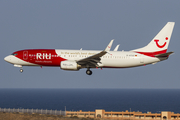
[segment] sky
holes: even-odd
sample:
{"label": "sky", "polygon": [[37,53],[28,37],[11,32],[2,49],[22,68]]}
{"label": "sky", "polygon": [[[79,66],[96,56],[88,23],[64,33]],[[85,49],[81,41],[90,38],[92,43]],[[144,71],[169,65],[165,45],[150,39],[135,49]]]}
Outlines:
{"label": "sky", "polygon": [[[179,13],[180,9],[180,1],[178,0],[129,0],[58,0],[33,0],[29,1],[19,0],[1,0],[0,3],[0,80],[0,88],[79,88],[96,89],[94,88],[105,89],[180,89],[180,69],[179,65],[180,53],[180,33],[180,17]],[[91,76],[85,74],[86,69],[82,69],[78,71],[65,71],[60,69],[60,67],[23,67],[24,72],[20,73],[18,68],[4,61],[4,57],[16,51],[24,49],[39,49],[43,48],[48,49],[70,49],[77,50],[82,48],[84,50],[104,50],[110,41],[110,40],[115,39],[112,48],[113,50],[117,44],[120,44],[119,51],[123,50],[127,51],[142,47],[148,44],[154,37],[164,26],[168,22],[175,22],[175,26],[171,37],[171,41],[169,45],[168,51],[173,51],[176,53],[169,57],[169,59],[158,63],[154,65],[149,65],[140,67],[120,69],[92,69],[93,73]]]}

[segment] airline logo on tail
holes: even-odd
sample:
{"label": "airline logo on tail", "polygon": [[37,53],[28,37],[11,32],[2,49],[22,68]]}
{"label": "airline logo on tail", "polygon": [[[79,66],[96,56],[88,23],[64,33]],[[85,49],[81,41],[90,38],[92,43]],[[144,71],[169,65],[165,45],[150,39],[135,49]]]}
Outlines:
{"label": "airline logo on tail", "polygon": [[[159,40],[154,40],[155,44],[156,42],[157,47],[161,48],[165,47],[166,43],[166,41],[163,45],[159,45],[158,41],[159,43]],[[168,40],[168,37],[167,37],[164,39]]]}

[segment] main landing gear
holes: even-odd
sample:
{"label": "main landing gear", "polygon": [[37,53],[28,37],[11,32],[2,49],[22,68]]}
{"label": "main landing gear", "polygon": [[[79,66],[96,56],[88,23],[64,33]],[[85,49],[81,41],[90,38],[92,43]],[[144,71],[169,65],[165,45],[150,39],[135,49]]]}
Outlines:
{"label": "main landing gear", "polygon": [[92,75],[92,71],[88,68],[86,72],[87,75]]}

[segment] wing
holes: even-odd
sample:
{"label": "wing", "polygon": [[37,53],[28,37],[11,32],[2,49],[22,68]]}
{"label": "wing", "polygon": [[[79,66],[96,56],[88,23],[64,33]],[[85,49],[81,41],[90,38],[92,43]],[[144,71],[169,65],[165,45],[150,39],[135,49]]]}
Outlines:
{"label": "wing", "polygon": [[100,67],[102,63],[100,62],[101,60],[100,56],[101,57],[107,53],[109,51],[110,51],[112,44],[114,40],[111,40],[109,44],[108,45],[105,50],[101,51],[101,52],[86,58],[76,61],[79,65],[82,65],[86,67]]}

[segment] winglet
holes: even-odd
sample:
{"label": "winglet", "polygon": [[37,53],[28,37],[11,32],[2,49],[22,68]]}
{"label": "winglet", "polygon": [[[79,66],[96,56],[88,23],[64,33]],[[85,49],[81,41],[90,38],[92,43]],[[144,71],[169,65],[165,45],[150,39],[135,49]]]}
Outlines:
{"label": "winglet", "polygon": [[118,44],[114,50],[115,51],[117,51],[119,47],[120,43],[119,46]]}
{"label": "winglet", "polygon": [[110,42],[104,51],[110,51],[111,47],[113,43],[114,39],[110,41]]}

